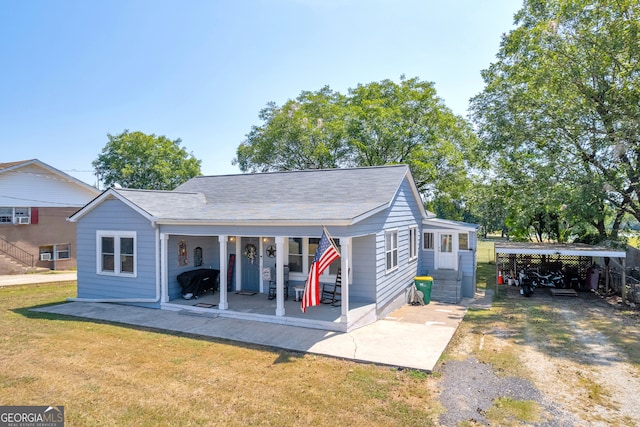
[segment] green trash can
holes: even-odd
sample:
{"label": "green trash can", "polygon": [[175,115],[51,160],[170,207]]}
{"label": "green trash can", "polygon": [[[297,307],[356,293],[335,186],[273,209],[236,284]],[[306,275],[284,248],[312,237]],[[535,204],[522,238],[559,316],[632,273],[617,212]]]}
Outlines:
{"label": "green trash can", "polygon": [[423,300],[426,305],[430,303],[432,284],[433,286],[433,278],[430,276],[418,276],[414,278],[414,283],[417,289],[423,293]]}

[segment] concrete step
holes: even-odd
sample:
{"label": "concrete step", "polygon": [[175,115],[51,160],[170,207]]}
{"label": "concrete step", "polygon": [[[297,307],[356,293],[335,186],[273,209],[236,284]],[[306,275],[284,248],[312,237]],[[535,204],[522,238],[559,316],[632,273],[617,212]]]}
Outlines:
{"label": "concrete step", "polygon": [[453,280],[442,280],[436,281],[434,278],[434,283],[432,287],[431,294],[431,299],[435,301],[441,302],[452,303],[457,303],[461,300],[462,296],[462,290],[461,281]]}
{"label": "concrete step", "polygon": [[9,274],[22,274],[27,272],[28,268],[19,263],[12,258],[0,252],[0,274],[6,275]]}
{"label": "concrete step", "polygon": [[433,278],[433,283],[431,293],[431,300],[439,302],[452,303],[459,303],[462,297],[462,285],[460,272],[455,270],[439,270],[430,271],[424,276],[429,276]]}
{"label": "concrete step", "polygon": [[432,272],[428,275],[434,278],[434,282],[437,280],[457,280],[458,276],[459,276],[459,272],[455,270],[443,270],[439,269]]}
{"label": "concrete step", "polygon": [[14,259],[3,253],[0,253],[0,275],[5,275],[24,274],[29,273],[50,271],[50,268],[36,267],[31,267],[25,266]]}

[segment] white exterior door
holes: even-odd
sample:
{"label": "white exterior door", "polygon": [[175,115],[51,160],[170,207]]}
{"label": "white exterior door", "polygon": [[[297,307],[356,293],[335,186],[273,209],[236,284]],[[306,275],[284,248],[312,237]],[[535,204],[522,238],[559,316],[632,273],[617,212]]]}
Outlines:
{"label": "white exterior door", "polygon": [[451,232],[445,232],[443,233],[438,233],[438,239],[436,243],[436,260],[438,269],[450,269],[454,270],[457,269],[457,245],[454,239],[455,234]]}

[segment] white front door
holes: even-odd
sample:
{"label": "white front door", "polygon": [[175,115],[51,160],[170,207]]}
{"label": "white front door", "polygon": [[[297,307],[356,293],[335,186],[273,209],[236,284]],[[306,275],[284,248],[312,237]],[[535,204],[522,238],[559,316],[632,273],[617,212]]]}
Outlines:
{"label": "white front door", "polygon": [[436,253],[437,269],[451,269],[455,270],[457,267],[457,256],[456,258],[457,248],[454,239],[455,234],[450,232],[443,233],[439,233],[436,248]]}

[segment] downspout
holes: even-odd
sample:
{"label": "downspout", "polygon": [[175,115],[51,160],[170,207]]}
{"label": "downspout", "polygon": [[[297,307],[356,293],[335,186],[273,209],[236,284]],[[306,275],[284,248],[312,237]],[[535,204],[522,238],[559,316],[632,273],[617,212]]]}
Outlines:
{"label": "downspout", "polygon": [[105,303],[155,303],[160,301],[160,290],[161,286],[160,275],[160,268],[161,270],[159,249],[158,247],[160,239],[160,230],[155,221],[152,221],[152,226],[155,230],[156,239],[155,240],[155,246],[156,265],[157,269],[156,273],[156,293],[155,298],[81,298],[67,298],[66,301],[73,302],[82,302]]}

